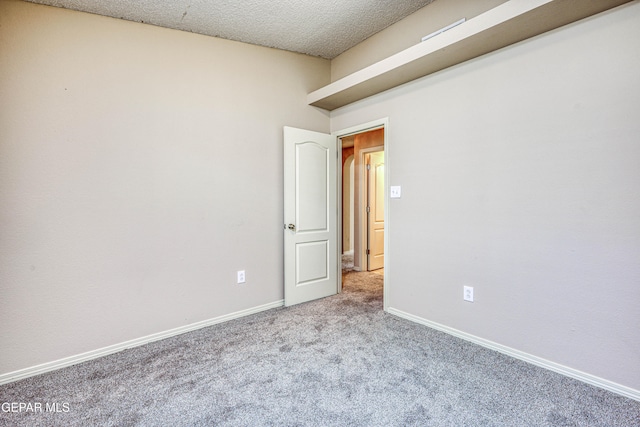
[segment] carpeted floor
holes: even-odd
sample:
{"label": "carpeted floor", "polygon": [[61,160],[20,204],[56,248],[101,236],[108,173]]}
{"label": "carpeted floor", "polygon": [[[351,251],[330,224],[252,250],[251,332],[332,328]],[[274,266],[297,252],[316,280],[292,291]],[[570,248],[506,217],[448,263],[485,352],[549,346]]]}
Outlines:
{"label": "carpeted floor", "polygon": [[343,272],[347,272],[355,270],[354,269],[354,253],[352,252],[342,253],[342,268]]}
{"label": "carpeted floor", "polygon": [[[288,308],[276,309],[204,329],[0,387],[0,402],[42,403],[43,412],[10,413],[0,412],[0,426],[352,426],[640,426],[640,402],[633,401],[382,312],[382,275],[348,272],[343,294]],[[58,403],[61,412],[46,412],[46,404]]]}

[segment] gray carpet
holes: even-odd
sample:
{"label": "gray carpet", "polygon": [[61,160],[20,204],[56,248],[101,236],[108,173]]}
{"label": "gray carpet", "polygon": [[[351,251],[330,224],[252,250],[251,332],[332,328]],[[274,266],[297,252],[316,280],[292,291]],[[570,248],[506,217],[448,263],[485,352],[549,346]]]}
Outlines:
{"label": "gray carpet", "polygon": [[354,269],[354,253],[352,252],[350,253],[344,253],[341,255],[342,267],[343,272],[347,272],[355,270]]}
{"label": "gray carpet", "polygon": [[385,313],[382,309],[382,275],[350,272],[346,274],[345,291],[339,295],[289,308],[276,309],[211,327],[0,387],[0,402],[34,402],[68,404],[68,412],[0,413],[0,426],[131,426],[502,426],[640,426],[640,403],[559,375]]}

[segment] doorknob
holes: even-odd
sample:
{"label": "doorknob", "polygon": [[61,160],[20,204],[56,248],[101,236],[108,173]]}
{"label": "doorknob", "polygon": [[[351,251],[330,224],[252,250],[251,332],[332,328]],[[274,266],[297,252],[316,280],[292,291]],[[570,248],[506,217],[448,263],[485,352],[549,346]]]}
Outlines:
{"label": "doorknob", "polygon": [[294,231],[296,230],[296,228],[294,224],[288,224],[288,229]]}

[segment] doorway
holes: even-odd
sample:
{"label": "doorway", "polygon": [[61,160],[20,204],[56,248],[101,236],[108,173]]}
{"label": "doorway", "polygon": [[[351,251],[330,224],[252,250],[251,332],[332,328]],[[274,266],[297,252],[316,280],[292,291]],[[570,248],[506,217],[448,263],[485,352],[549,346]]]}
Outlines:
{"label": "doorway", "polygon": [[387,193],[388,183],[388,168],[385,164],[388,157],[388,147],[387,138],[388,122],[386,118],[333,134],[339,138],[339,148],[342,154],[337,158],[342,159],[341,184],[338,188],[341,192],[341,215],[339,215],[341,223],[341,258],[347,271],[368,271],[384,276],[384,307],[386,311],[387,305],[389,259],[387,239],[387,225],[384,220],[388,211]]}
{"label": "doorway", "polygon": [[343,163],[342,170],[342,254],[346,257],[353,255],[353,271],[371,271],[383,268],[384,244],[384,213],[385,209],[384,158],[384,128],[378,128],[373,130],[368,130],[341,138]]}

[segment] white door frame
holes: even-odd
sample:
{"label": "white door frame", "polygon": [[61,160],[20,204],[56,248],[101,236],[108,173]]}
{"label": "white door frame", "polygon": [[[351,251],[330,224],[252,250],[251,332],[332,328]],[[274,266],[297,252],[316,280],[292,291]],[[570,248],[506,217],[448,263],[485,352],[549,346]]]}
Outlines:
{"label": "white door frame", "polygon": [[[338,152],[342,153],[342,142],[341,138],[377,129],[384,128],[384,137],[383,142],[384,146],[385,166],[384,188],[385,186],[384,207],[385,226],[384,252],[385,254],[384,267],[383,308],[386,312],[388,308],[388,296],[391,283],[388,279],[391,271],[390,264],[389,240],[390,232],[390,211],[389,194],[388,190],[390,181],[389,154],[389,119],[388,117],[343,129],[332,133],[338,140]],[[341,170],[338,174],[338,212],[342,212],[342,177],[341,168],[337,168]],[[339,259],[338,266],[339,269],[337,277],[341,278],[341,267],[342,239],[338,238],[337,255]],[[342,216],[338,214],[338,236],[341,237],[342,229]],[[338,292],[342,292],[342,280],[338,280]]]}

